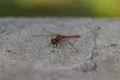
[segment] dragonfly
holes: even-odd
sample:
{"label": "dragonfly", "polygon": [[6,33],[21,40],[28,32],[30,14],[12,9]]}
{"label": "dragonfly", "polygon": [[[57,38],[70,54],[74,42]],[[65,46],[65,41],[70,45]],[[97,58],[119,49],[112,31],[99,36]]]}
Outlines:
{"label": "dragonfly", "polygon": [[[65,40],[65,39],[74,38],[80,38],[82,36],[80,35],[63,35],[57,34],[57,36],[56,37],[51,39],[51,44],[52,46],[56,45],[56,47],[58,43]],[[69,41],[69,43],[70,43],[70,42]]]}
{"label": "dragonfly", "polygon": [[[77,51],[80,51],[78,49],[74,47],[74,45],[67,39],[76,38],[74,39],[81,38],[81,35],[65,35],[53,32],[48,30],[44,28],[41,29],[46,32],[51,36],[55,36],[51,38],[50,41],[50,46],[54,47],[52,48],[57,48],[58,45],[60,45],[61,42],[65,42],[69,43],[72,47],[73,48]],[[32,35],[33,37],[37,37],[41,35]],[[61,45],[62,45],[62,44],[61,43]],[[60,48],[61,47],[59,47],[59,48]]]}

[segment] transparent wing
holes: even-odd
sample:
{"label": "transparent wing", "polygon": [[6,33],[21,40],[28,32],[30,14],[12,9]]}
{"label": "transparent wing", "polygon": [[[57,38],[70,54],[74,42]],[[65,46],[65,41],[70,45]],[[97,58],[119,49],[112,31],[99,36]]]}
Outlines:
{"label": "transparent wing", "polygon": [[55,32],[45,29],[47,28],[42,28],[42,30],[50,34],[54,35],[55,34],[60,34]]}
{"label": "transparent wing", "polygon": [[[44,46],[44,48],[46,48],[50,46],[51,40],[52,38],[56,37],[58,33],[53,32],[45,28],[40,28],[38,29],[34,31],[35,30],[32,31],[31,29],[32,33],[31,31],[32,35],[32,38],[33,36],[34,40],[42,42],[42,44],[45,44],[41,46]],[[45,45],[46,45],[47,46],[45,46]]]}
{"label": "transparent wing", "polygon": [[42,28],[40,29],[44,32],[40,34],[34,34],[31,36],[36,37],[44,36],[42,37],[49,37],[47,36],[52,37],[58,35],[58,33],[48,30],[46,28]]}
{"label": "transparent wing", "polygon": [[62,48],[63,52],[67,53],[65,52],[70,53],[68,52],[72,53],[70,52],[75,53],[76,53],[80,54],[80,50],[75,47],[74,45],[75,44],[69,41],[71,39],[65,39],[62,43],[63,50]]}

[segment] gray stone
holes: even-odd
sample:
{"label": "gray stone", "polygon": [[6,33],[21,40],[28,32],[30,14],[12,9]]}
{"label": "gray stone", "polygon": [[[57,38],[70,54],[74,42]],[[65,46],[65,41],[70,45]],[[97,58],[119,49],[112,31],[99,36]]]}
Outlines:
{"label": "gray stone", "polygon": [[[74,80],[72,79],[78,80],[82,79],[83,80],[118,80],[120,79],[119,74],[120,76],[120,34],[120,20],[118,19],[113,19],[81,18],[3,18],[1,19],[0,20],[0,80]],[[66,40],[60,43],[57,47],[53,48],[50,44],[50,40],[55,37],[57,33],[62,34],[69,35],[73,35],[80,34],[82,38],[74,39],[68,39],[72,45],[74,45],[75,48],[69,44],[70,43]]]}

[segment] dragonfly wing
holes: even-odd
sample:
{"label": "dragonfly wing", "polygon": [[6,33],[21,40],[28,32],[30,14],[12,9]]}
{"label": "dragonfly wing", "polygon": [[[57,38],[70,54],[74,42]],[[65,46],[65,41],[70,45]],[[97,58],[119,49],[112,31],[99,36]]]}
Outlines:
{"label": "dragonfly wing", "polygon": [[42,30],[49,34],[54,35],[58,35],[59,33],[48,30],[46,28],[42,28]]}
{"label": "dragonfly wing", "polygon": [[58,33],[52,31],[47,29],[48,28],[42,28],[38,26],[35,26],[35,28],[31,27],[29,28],[29,32],[33,34],[30,34],[34,37],[44,37],[42,36],[47,37],[52,37],[57,35]]}
{"label": "dragonfly wing", "polygon": [[73,44],[67,39],[64,41],[69,44],[76,52],[80,53],[78,49],[73,45],[75,44]]}
{"label": "dragonfly wing", "polygon": [[32,37],[51,37],[52,38],[54,36],[58,36],[56,34],[52,35],[54,34],[33,34]]}

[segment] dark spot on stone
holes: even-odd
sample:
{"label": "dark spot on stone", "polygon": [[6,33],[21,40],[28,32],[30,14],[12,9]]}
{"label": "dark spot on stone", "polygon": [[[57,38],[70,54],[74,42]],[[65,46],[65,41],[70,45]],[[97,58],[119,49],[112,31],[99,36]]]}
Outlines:
{"label": "dark spot on stone", "polygon": [[111,47],[115,47],[119,45],[115,43],[111,43],[110,45]]}
{"label": "dark spot on stone", "polygon": [[6,66],[2,65],[0,66],[3,68]]}
{"label": "dark spot on stone", "polygon": [[12,50],[5,50],[8,52],[12,52]]}
{"label": "dark spot on stone", "polygon": [[102,28],[99,26],[98,25],[97,30],[100,30]]}
{"label": "dark spot on stone", "polygon": [[39,37],[36,35],[32,35],[32,37]]}
{"label": "dark spot on stone", "polygon": [[89,59],[93,59],[98,56],[99,56],[99,52],[96,50],[92,52],[94,53],[91,54],[91,58]]}

